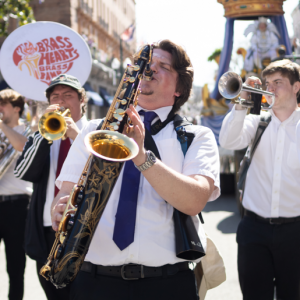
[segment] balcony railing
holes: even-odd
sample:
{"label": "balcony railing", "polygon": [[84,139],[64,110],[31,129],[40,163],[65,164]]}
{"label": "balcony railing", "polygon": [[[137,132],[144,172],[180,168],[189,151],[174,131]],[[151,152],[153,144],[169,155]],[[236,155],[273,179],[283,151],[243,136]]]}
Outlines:
{"label": "balcony railing", "polygon": [[108,31],[109,25],[110,24],[106,23],[104,19],[100,17],[97,19],[99,20],[99,24],[107,31]]}
{"label": "balcony railing", "polygon": [[85,0],[80,0],[80,8],[87,14],[92,17],[93,13],[93,8],[88,5],[89,4],[83,1]]}

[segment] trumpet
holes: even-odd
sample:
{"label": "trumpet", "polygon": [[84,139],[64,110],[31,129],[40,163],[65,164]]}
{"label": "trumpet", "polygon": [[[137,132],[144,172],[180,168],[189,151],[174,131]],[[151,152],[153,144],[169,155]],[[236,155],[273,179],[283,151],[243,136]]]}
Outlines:
{"label": "trumpet", "polygon": [[53,140],[57,140],[61,138],[64,139],[64,136],[67,130],[67,125],[65,120],[64,117],[70,115],[70,110],[63,107],[59,108],[61,109],[51,112],[45,113],[40,119],[38,124],[38,128],[41,135],[50,142],[51,144]]}
{"label": "trumpet", "polygon": [[[260,114],[260,110],[270,110],[273,106],[275,102],[275,95],[272,93],[261,89],[261,85],[255,83],[255,87],[250,86],[247,84],[243,83],[241,77],[237,74],[233,72],[225,72],[221,77],[218,84],[218,88],[221,95],[226,99],[234,99],[243,91],[251,93],[250,99],[245,99],[239,98],[233,101],[234,103],[242,105],[244,107],[251,109],[250,113],[256,114]],[[255,95],[272,96],[272,102],[268,107],[267,101],[261,96],[257,96]]]}

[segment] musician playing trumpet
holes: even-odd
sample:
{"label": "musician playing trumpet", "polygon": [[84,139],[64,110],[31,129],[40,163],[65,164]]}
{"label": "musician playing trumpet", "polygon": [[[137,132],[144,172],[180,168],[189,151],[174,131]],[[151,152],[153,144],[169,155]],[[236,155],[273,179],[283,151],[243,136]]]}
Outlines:
{"label": "musician playing trumpet", "polygon": [[[7,270],[9,277],[9,290],[8,299],[23,299],[24,281],[23,279],[26,259],[23,247],[25,222],[27,213],[27,208],[32,190],[32,184],[15,178],[13,172],[16,161],[19,155],[16,151],[22,151],[27,140],[26,136],[21,135],[25,130],[25,125],[20,118],[23,112],[24,106],[24,97],[15,91],[10,89],[5,89],[0,92],[0,112],[1,116],[0,121],[0,187],[0,243],[2,239],[5,244],[6,254]],[[6,161],[10,161],[10,165],[6,167]]]}
{"label": "musician playing trumpet", "polygon": [[[300,277],[300,239],[298,238],[300,230],[300,204],[299,200],[300,188],[300,160],[299,133],[300,111],[297,105],[297,99],[300,89],[299,65],[288,60],[280,60],[272,63],[262,72],[268,91],[275,94],[275,103],[270,112],[271,121],[263,133],[253,156],[252,161],[247,173],[242,204],[245,209],[245,216],[241,221],[237,231],[239,280],[244,299],[267,300],[274,300],[274,287],[276,286],[277,299],[300,299],[300,291],[299,287]],[[261,117],[265,116],[266,112],[261,112],[261,116],[257,115],[247,114],[247,110],[237,103],[232,110],[225,118],[222,125],[219,141],[222,147],[236,150],[245,148],[251,143],[255,136]],[[247,84],[261,83],[257,77],[251,77],[246,80]],[[247,99],[247,93],[243,92],[240,97]],[[268,95],[267,100],[269,104],[273,101]]]}
{"label": "musician playing trumpet", "polygon": [[16,177],[34,183],[33,187],[34,191],[29,210],[25,234],[25,250],[28,255],[37,262],[37,271],[41,285],[43,288],[48,299],[69,299],[69,288],[62,289],[58,290],[48,281],[39,275],[39,271],[46,260],[55,238],[55,233],[52,227],[50,212],[51,202],[59,190],[55,186],[55,180],[58,175],[70,147],[80,130],[87,122],[85,115],[86,97],[85,92],[77,78],[67,74],[62,74],[53,78],[46,92],[46,96],[50,105],[46,110],[45,114],[56,111],[62,108],[70,110],[71,117],[65,117],[66,123],[66,132],[62,139],[55,140],[51,143],[38,131],[30,138],[26,144],[22,154],[18,161],[14,172]]}
{"label": "musician playing trumpet", "polygon": [[[183,48],[168,40],[164,40],[154,46],[151,67],[153,74],[151,81],[141,80],[141,92],[136,109],[131,105],[126,112],[132,122],[132,127],[128,127],[127,135],[133,138],[139,147],[138,155],[130,161],[126,162],[122,170],[102,215],[81,270],[71,285],[71,299],[101,299],[106,300],[141,299],[145,300],[162,299],[198,299],[194,274],[189,268],[187,261],[176,257],[173,215],[174,207],[192,217],[204,247],[206,247],[206,240],[197,215],[208,201],[215,200],[219,195],[219,161],[216,141],[211,131],[206,127],[194,126],[195,137],[184,158],[183,153],[174,128],[173,119],[169,117],[174,113],[187,101],[191,91],[193,78],[193,69],[189,58]],[[57,230],[71,190],[79,178],[89,155],[84,145],[83,140],[86,134],[96,129],[101,120],[92,120],[82,129],[72,147],[57,182],[61,190],[53,202],[52,215],[53,228]],[[149,150],[144,148],[145,130],[152,131],[154,123],[161,129],[152,136],[161,156],[161,161]],[[94,180],[95,189],[99,188],[93,175],[89,180]]]}

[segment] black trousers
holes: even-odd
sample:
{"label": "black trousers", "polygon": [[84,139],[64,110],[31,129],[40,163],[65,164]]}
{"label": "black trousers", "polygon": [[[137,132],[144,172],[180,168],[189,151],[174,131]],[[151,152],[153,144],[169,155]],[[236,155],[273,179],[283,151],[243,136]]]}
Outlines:
{"label": "black trousers", "polygon": [[244,300],[274,300],[274,287],[276,287],[277,300],[300,300],[300,222],[277,225],[273,225],[259,221],[250,217],[245,216],[240,223],[237,231],[238,253],[238,267],[240,284]]}
{"label": "black trousers", "polygon": [[192,270],[179,272],[174,275],[163,278],[163,277],[146,278],[137,280],[125,280],[121,278],[98,275],[93,275],[90,273],[80,271],[73,283],[71,287],[71,300],[123,300],[175,300],[199,300],[194,273]]}
{"label": "black trousers", "polygon": [[[70,296],[70,284],[66,287],[61,289],[57,289],[50,281],[48,281],[42,276],[38,273],[44,264],[37,262],[37,271],[39,280],[48,300],[68,300]],[[55,231],[51,228],[53,227],[44,227],[45,236],[46,238],[48,251],[46,252],[50,253],[52,247],[55,239]]]}
{"label": "black trousers", "polygon": [[27,213],[27,207],[29,202],[29,198],[25,196],[16,200],[8,200],[0,203],[0,241],[3,240],[5,245],[6,260],[7,266],[7,272],[9,276],[9,283],[10,281],[8,299],[11,300],[20,300],[23,298],[24,286],[24,273],[26,261],[25,252],[23,248],[24,238],[25,224]]}

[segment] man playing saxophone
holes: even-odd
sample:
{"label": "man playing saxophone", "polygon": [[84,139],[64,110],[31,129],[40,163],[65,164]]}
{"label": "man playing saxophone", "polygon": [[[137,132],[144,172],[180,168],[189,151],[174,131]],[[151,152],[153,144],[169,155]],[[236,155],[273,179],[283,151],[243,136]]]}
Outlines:
{"label": "man playing saxophone", "polygon": [[[187,101],[191,91],[193,76],[193,69],[189,58],[183,48],[168,40],[164,40],[154,46],[151,67],[153,74],[152,81],[141,80],[141,93],[138,98],[138,104],[135,109],[132,105],[126,112],[132,122],[127,134],[135,140],[139,147],[138,155],[131,161],[125,163],[100,220],[81,270],[71,286],[71,299],[144,299],[199,299],[196,289],[194,273],[189,269],[187,261],[176,257],[173,216],[173,208],[192,216],[204,247],[206,242],[197,214],[202,210],[207,201],[215,200],[219,195],[219,161],[217,147],[214,136],[208,128],[194,126],[195,137],[184,158],[172,121],[167,124],[168,115],[177,111]],[[87,133],[96,129],[101,120],[93,120],[88,123],[79,134],[66,160],[61,173],[56,182],[61,189],[52,205],[52,227],[57,230],[71,190],[79,178],[89,154],[82,141]],[[165,124],[160,131],[153,136],[162,160],[158,160],[152,152],[144,149],[145,128],[150,131],[151,124]],[[127,197],[135,200],[128,205]]]}
{"label": "man playing saxophone", "polygon": [[[16,151],[22,151],[27,140],[26,136],[21,135],[25,130],[25,124],[20,120],[24,107],[24,97],[15,91],[10,89],[5,89],[0,92],[0,111],[1,115],[0,122],[0,198],[0,241],[3,240],[5,244],[7,267],[10,282],[8,299],[23,299],[24,283],[23,279],[26,260],[25,253],[23,249],[25,220],[26,220],[27,208],[32,190],[32,185],[14,177],[13,171],[18,156]],[[9,167],[5,166],[7,161],[11,161]],[[15,151],[10,148],[14,147]]]}
{"label": "man playing saxophone", "polygon": [[62,74],[53,78],[46,92],[46,96],[49,102],[50,106],[46,109],[45,113],[56,111],[60,108],[69,109],[72,117],[66,117],[67,130],[65,135],[66,139],[55,140],[51,143],[45,139],[38,130],[28,141],[25,146],[22,154],[17,163],[14,174],[18,178],[35,183],[33,184],[33,194],[28,214],[25,233],[25,251],[31,258],[37,261],[37,271],[41,285],[43,288],[48,299],[69,299],[69,288],[58,290],[48,281],[39,275],[39,270],[46,260],[55,238],[55,233],[52,228],[50,209],[53,198],[59,190],[55,187],[55,180],[58,175],[71,144],[75,139],[79,131],[87,122],[84,115],[86,99],[85,91],[81,86],[77,78],[66,74]]}

